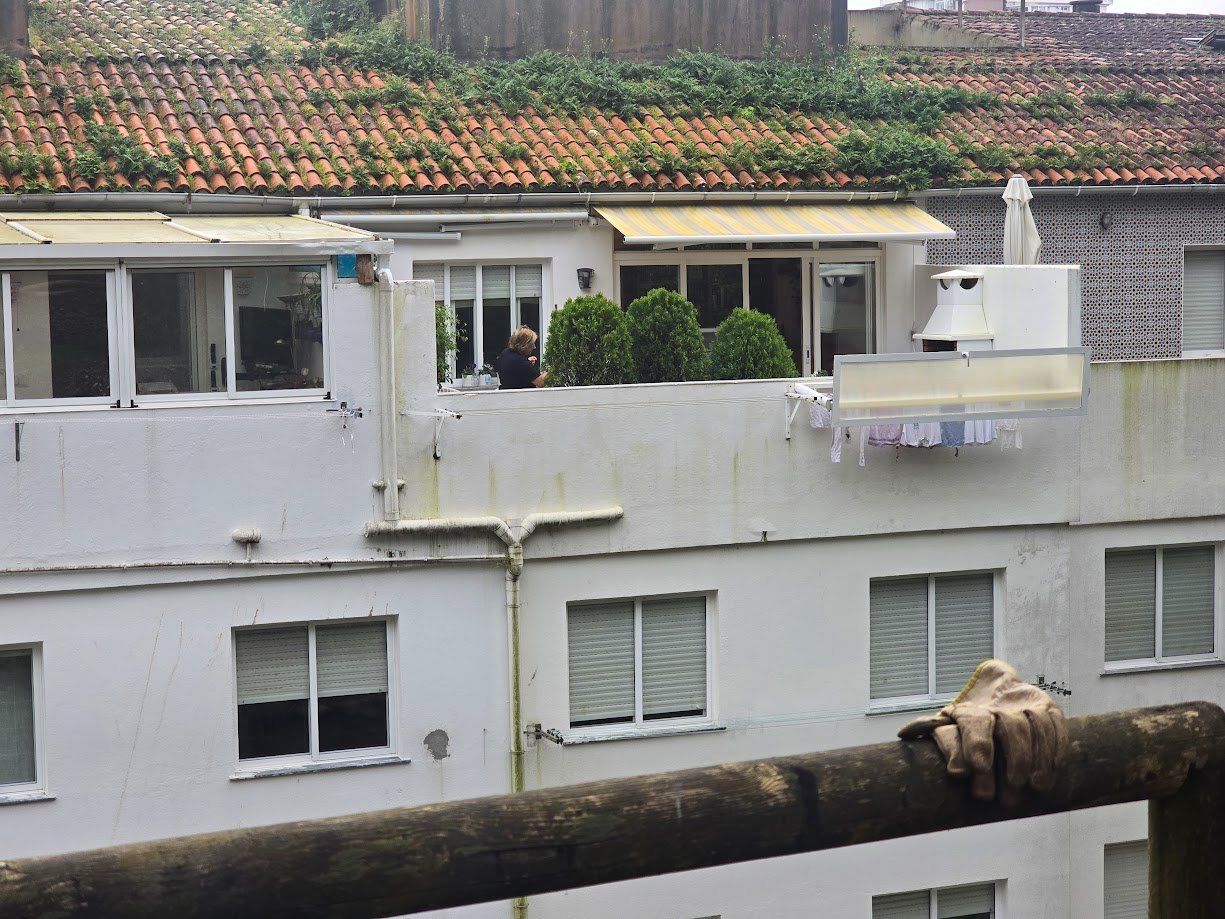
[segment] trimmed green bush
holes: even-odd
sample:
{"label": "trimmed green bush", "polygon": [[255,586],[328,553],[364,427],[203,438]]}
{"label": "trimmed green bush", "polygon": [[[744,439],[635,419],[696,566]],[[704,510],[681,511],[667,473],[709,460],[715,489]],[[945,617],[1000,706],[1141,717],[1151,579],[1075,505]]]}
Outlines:
{"label": "trimmed green bush", "polygon": [[764,313],[737,307],[717,328],[709,359],[710,378],[716,380],[741,379],[771,379],[797,376],[797,372],[791,351],[772,317]]}
{"label": "trimmed green bush", "polygon": [[548,329],[545,362],[549,386],[576,386],[630,383],[635,381],[630,336],[624,312],[617,304],[599,294],[570,299],[552,315]]}
{"label": "trimmed green bush", "polygon": [[695,306],[677,292],[664,289],[656,289],[631,302],[627,312],[632,354],[638,381],[645,383],[701,380],[705,378],[706,352]]}

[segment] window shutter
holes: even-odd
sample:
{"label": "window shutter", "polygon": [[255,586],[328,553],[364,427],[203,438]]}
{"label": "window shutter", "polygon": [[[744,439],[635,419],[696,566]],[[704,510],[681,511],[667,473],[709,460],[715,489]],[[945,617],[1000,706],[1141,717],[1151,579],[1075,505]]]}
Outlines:
{"label": "window shutter", "polygon": [[1150,659],[1155,657],[1156,587],[1156,554],[1154,549],[1107,551],[1105,559],[1105,660],[1110,661]]}
{"label": "window shutter", "polygon": [[388,692],[387,633],[386,623],[380,622],[322,626],[316,627],[316,649],[317,691],[319,697],[346,696]]}
{"label": "window shutter", "polygon": [[483,270],[482,289],[482,296],[485,301],[509,299],[511,294],[511,270],[509,266],[485,266]]}
{"label": "window shutter", "polygon": [[538,265],[516,265],[515,280],[516,296],[520,298],[538,298],[542,296],[542,266]]}
{"label": "window shutter", "polygon": [[1183,304],[1183,351],[1225,349],[1225,252],[1215,251],[1185,253]]}
{"label": "window shutter", "polygon": [[988,573],[938,577],[935,582],[935,690],[937,694],[956,693],[963,687],[979,663],[993,657],[994,631],[994,578]]}
{"label": "window shutter", "polygon": [[930,911],[930,891],[917,891],[905,893],[874,897],[872,903],[872,919],[929,919]]}
{"label": "window shutter", "polygon": [[0,652],[0,786],[14,784],[36,782],[35,740],[32,685],[33,679],[32,652],[23,650]]}
{"label": "window shutter", "polygon": [[647,601],[642,602],[642,667],[643,717],[647,718],[689,714],[705,714],[707,706],[706,602],[704,597]]}
{"label": "window shutter", "polygon": [[1140,841],[1106,846],[1104,852],[1104,919],[1148,919],[1148,865],[1147,842]]}
{"label": "window shutter", "polygon": [[440,263],[414,263],[412,270],[414,280],[432,280],[435,285],[435,302],[444,302],[445,295],[444,282],[444,266]]}
{"label": "window shutter", "polygon": [[569,695],[571,723],[624,721],[633,719],[635,711],[634,605],[631,601],[568,608]]}
{"label": "window shutter", "polygon": [[474,266],[453,266],[450,270],[450,297],[453,305],[461,301],[474,301],[476,296],[476,275]]}
{"label": "window shutter", "polygon": [[909,578],[898,580],[873,580],[870,587],[870,695],[872,699],[880,699],[927,694],[929,690],[928,673],[928,578]]}
{"label": "window shutter", "polygon": [[294,700],[309,698],[309,666],[307,628],[291,628],[241,631],[236,634],[236,658],[238,705]]}
{"label": "window shutter", "polygon": [[982,917],[989,919],[994,916],[995,884],[985,884],[941,889],[936,892],[937,906],[937,919],[978,919]]}
{"label": "window shutter", "polygon": [[1197,654],[1210,654],[1214,649],[1214,594],[1215,548],[1210,545],[1163,550],[1162,629],[1162,657]]}

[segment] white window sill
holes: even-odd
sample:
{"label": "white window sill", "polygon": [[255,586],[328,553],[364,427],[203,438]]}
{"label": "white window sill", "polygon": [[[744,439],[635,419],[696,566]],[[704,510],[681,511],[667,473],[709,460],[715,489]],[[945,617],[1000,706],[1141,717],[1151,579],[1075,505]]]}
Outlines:
{"label": "white window sill", "polygon": [[563,736],[563,745],[567,746],[591,743],[627,740],[634,740],[683,735],[721,732],[726,730],[726,724],[703,723],[695,724],[624,728],[601,730],[589,730],[581,729]]}
{"label": "white window sill", "polygon": [[55,800],[55,796],[42,789],[19,791],[8,792],[0,791],[0,806],[14,805]]}
{"label": "white window sill", "polygon": [[1139,673],[1172,670],[1192,669],[1225,666],[1225,661],[1217,657],[1209,658],[1187,659],[1164,661],[1141,660],[1137,661],[1113,662],[1106,663],[1101,675],[1108,676],[1131,673]]}
{"label": "white window sill", "polygon": [[393,754],[384,754],[375,756],[355,758],[260,766],[237,770],[229,776],[230,781],[244,781],[254,779],[284,776],[292,776],[351,769],[407,764],[411,763],[410,759]]}
{"label": "white window sill", "polygon": [[864,713],[869,716],[924,711],[935,712],[942,708],[953,700],[953,695],[932,699],[901,700],[894,702],[887,700],[872,703]]}
{"label": "white window sill", "polygon": [[115,407],[113,403],[81,405],[50,405],[46,404],[24,407],[18,405],[0,406],[0,416],[79,413],[83,412],[114,413],[129,411],[158,410],[302,404],[337,404],[338,400],[334,398],[329,399],[325,393],[306,396],[298,395],[204,399],[160,400],[138,402],[136,406]]}

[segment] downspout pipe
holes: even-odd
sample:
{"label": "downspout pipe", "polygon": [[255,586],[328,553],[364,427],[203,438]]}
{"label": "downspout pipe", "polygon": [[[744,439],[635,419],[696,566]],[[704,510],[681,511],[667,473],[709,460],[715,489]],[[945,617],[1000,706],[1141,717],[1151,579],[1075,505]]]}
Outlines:
{"label": "downspout pipe", "polygon": [[[521,613],[520,584],[525,563],[523,549],[525,541],[540,528],[613,522],[625,516],[621,506],[593,510],[532,513],[521,519],[504,520],[495,516],[452,517],[389,520],[367,524],[364,530],[366,537],[398,534],[411,535],[439,535],[486,531],[501,540],[507,547],[505,570],[505,594],[508,659],[510,742],[510,793],[519,793],[525,790],[524,747],[524,731],[522,715],[520,668],[520,629]],[[512,903],[512,916],[516,919],[527,919],[528,898],[518,897]]]}
{"label": "downspout pipe", "polygon": [[377,300],[379,340],[379,396],[382,418],[380,423],[383,494],[383,516],[386,521],[397,521],[400,516],[400,501],[397,426],[398,414],[396,406],[395,325],[393,297],[393,274],[385,267],[377,272]]}

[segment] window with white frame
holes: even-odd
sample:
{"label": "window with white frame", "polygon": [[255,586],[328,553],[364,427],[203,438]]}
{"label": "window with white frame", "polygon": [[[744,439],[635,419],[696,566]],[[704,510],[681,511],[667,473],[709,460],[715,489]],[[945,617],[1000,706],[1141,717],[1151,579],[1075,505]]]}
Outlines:
{"label": "window with white frame", "polygon": [[602,726],[640,726],[672,720],[709,718],[707,597],[701,596],[623,600],[568,605],[568,639],[570,727],[575,728]]}
{"label": "window with white frame", "polygon": [[955,695],[965,684],[979,663],[994,656],[995,575],[990,572],[873,579],[870,585],[870,698],[874,701],[898,702],[932,700]]}
{"label": "window with white frame", "polygon": [[0,275],[3,292],[0,404],[16,408],[73,405],[133,406],[137,401],[241,397],[265,394],[325,394],[327,386],[325,343],[325,268],[319,264],[131,268],[124,266],[9,271]]}
{"label": "window with white frame", "polygon": [[32,648],[0,649],[0,794],[10,792],[36,789],[40,784],[38,746],[38,720],[36,708],[37,660],[36,650]]}
{"label": "window with white frame", "polygon": [[1225,250],[1191,250],[1184,253],[1182,344],[1184,353],[1191,352],[1214,351],[1225,349]]}
{"label": "window with white frame", "polygon": [[872,897],[872,919],[993,919],[996,915],[996,884],[979,884],[909,892]]}
{"label": "window with white frame", "polygon": [[1148,863],[1147,840],[1107,845],[1104,848],[1104,886],[1103,913],[1104,919],[1148,919]]}
{"label": "window with white frame", "polygon": [[364,621],[241,629],[234,632],[239,760],[275,757],[334,758],[341,753],[391,748],[388,649],[388,620]]}
{"label": "window with white frame", "polygon": [[1108,663],[1130,661],[1158,662],[1212,657],[1216,651],[1216,547],[1211,545],[1108,550],[1105,555],[1105,659]]}
{"label": "window with white frame", "polygon": [[505,348],[512,332],[523,325],[537,332],[543,345],[542,305],[544,274],[542,264],[450,264],[421,262],[413,265],[414,280],[434,280],[436,304],[449,306],[456,319],[457,345],[452,376],[463,376],[485,367],[490,367]]}

